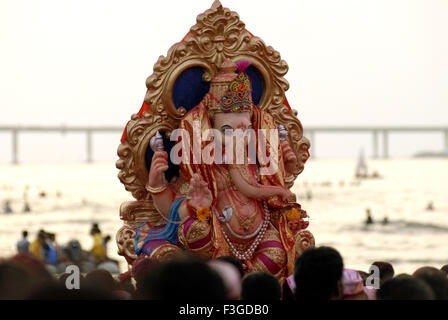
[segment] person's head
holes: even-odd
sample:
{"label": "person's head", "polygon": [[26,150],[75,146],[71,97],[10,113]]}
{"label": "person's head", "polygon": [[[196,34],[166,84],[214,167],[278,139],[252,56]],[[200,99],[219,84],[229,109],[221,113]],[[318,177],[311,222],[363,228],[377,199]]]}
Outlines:
{"label": "person's head", "polygon": [[372,264],[372,265],[378,267],[380,279],[380,283],[383,283],[388,280],[394,277],[394,269],[392,265],[388,262],[381,261],[377,261]]}
{"label": "person's head", "polygon": [[184,300],[226,300],[226,289],[224,283],[219,274],[204,262],[191,258],[183,257],[163,263],[158,263],[142,276],[137,283],[137,290],[136,294],[137,298],[142,299],[169,300],[173,301]]}
{"label": "person's head", "polygon": [[259,272],[253,272],[248,274],[243,278],[242,283],[241,300],[280,300],[282,291],[280,284],[276,278],[272,275],[267,273]]}
{"label": "person's head", "polygon": [[90,235],[92,235],[92,236],[96,234],[101,233],[100,229],[99,228],[98,223],[93,223],[90,231]]}
{"label": "person's head", "polygon": [[238,259],[232,256],[222,256],[220,257],[219,257],[215,260],[220,260],[225,261],[232,264],[233,265],[237,268],[240,274],[241,279],[243,278],[245,274],[242,262]]}
{"label": "person's head", "polygon": [[55,234],[53,233],[48,233],[48,240],[51,240],[49,241],[54,242],[55,240]]}
{"label": "person's head", "polygon": [[295,264],[294,277],[296,286],[295,293],[297,300],[306,299],[319,299],[323,300],[336,299],[341,299],[343,293],[342,282],[343,260],[338,251],[330,247],[321,246],[323,247],[314,247],[306,249],[297,259]]}
{"label": "person's head", "polygon": [[445,273],[445,274],[448,278],[448,264],[443,266],[442,266],[440,270]]}
{"label": "person's head", "polygon": [[46,240],[46,236],[47,238],[46,232],[42,229],[40,230],[39,230],[37,235],[37,239],[40,243],[44,243]]}
{"label": "person's head", "polygon": [[380,300],[433,300],[435,296],[433,291],[428,284],[424,281],[406,274],[402,274],[395,277],[386,281],[382,284],[377,292],[377,299]]}
{"label": "person's head", "polygon": [[135,280],[137,284],[142,282],[143,279],[148,272],[157,264],[158,264],[158,261],[142,255],[133,263],[131,271],[131,275]]}
{"label": "person's head", "polygon": [[366,280],[369,276],[369,274],[368,273],[361,270],[357,270],[357,271],[361,277],[364,284],[365,286],[366,284]]}
{"label": "person's head", "polygon": [[34,280],[30,273],[24,267],[17,263],[9,262],[2,262],[0,265],[0,300],[11,300],[24,299],[29,292],[36,285]]}
{"label": "person's head", "polygon": [[241,279],[242,279],[238,270],[233,264],[223,260],[210,260],[207,264],[220,275],[224,282],[226,289],[227,298],[232,300],[236,300],[240,299],[241,295]]}
{"label": "person's head", "polygon": [[81,245],[78,240],[72,240],[67,243],[67,244],[64,249],[64,252],[66,256],[67,256],[69,260],[75,263],[79,263],[81,261],[82,257],[82,249]]}
{"label": "person's head", "polygon": [[126,291],[132,298],[135,294],[135,288],[130,277],[129,278],[123,279],[119,279],[119,281],[117,283],[117,290],[114,292],[119,291]]}
{"label": "person's head", "polygon": [[22,230],[22,234],[23,238],[27,238],[28,234],[28,231],[24,230],[23,232]]}
{"label": "person's head", "polygon": [[7,260],[10,262],[19,265],[26,270],[26,271],[35,282],[39,284],[42,283],[47,283],[55,281],[55,280],[51,273],[47,269],[42,261],[32,255],[24,253],[19,253]]}
{"label": "person's head", "polygon": [[435,299],[440,300],[448,300],[448,280],[445,273],[433,267],[423,267],[416,270],[413,275],[415,277],[422,280],[431,287],[435,295]]}
{"label": "person's head", "polygon": [[431,274],[440,274],[441,271],[434,267],[430,266],[424,266],[415,270],[412,276],[416,277],[420,275]]}
{"label": "person's head", "polygon": [[112,276],[108,271],[101,269],[97,269],[88,273],[85,277],[85,282],[84,280],[85,286],[86,286],[90,288],[98,288],[104,291],[104,292],[108,292],[110,293],[114,291],[117,287],[116,283]]}

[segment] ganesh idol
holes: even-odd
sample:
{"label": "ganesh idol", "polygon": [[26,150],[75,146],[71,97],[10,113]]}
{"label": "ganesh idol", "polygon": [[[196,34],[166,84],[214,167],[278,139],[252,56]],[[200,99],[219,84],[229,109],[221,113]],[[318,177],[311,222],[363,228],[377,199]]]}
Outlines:
{"label": "ganesh idol", "polygon": [[[292,174],[298,160],[286,138],[287,132],[281,125],[277,125],[271,115],[255,106],[252,100],[251,80],[245,71],[249,64],[244,61],[237,64],[226,59],[220,66],[217,74],[212,78],[209,91],[198,105],[186,113],[180,121],[178,134],[171,136],[178,142],[169,155],[161,144],[157,146],[157,136],[151,140],[151,146],[154,150],[149,171],[146,189],[151,195],[154,206],[167,223],[162,227],[137,233],[136,244],[136,254],[148,257],[159,245],[172,244],[205,259],[212,259],[222,256],[233,256],[241,260],[247,273],[255,271],[271,273],[281,281],[293,273],[293,267],[297,254],[295,246],[297,233],[308,227],[307,214],[295,200],[295,196],[285,185],[285,176]],[[169,167],[168,159],[180,153],[179,178],[175,181],[167,181],[165,174]],[[213,161],[203,156],[206,150]],[[239,139],[235,132],[243,133]]]}

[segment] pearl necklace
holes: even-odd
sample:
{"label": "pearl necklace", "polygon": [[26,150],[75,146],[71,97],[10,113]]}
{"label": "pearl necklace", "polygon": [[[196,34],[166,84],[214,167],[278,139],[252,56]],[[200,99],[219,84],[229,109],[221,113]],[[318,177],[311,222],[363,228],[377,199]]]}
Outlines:
{"label": "pearl necklace", "polygon": [[224,229],[222,228],[223,233],[226,241],[230,247],[230,250],[235,257],[241,260],[250,260],[253,255],[256,249],[265,235],[268,225],[270,221],[270,214],[269,209],[266,203],[267,202],[263,202],[263,210],[265,214],[265,218],[263,222],[262,226],[258,234],[253,242],[249,248],[244,252],[240,252],[230,240]]}

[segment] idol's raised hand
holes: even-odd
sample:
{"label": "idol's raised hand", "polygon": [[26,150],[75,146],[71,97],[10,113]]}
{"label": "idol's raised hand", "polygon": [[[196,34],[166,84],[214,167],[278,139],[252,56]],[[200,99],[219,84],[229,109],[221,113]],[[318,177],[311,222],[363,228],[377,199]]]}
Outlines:
{"label": "idol's raised hand", "polygon": [[148,185],[153,188],[157,188],[163,186],[165,182],[164,172],[168,169],[168,156],[167,152],[158,150],[160,151],[155,151],[153,156],[149,173],[148,178]]}
{"label": "idol's raised hand", "polygon": [[188,204],[196,209],[201,208],[210,208],[213,199],[212,194],[206,182],[201,180],[198,174],[194,174],[190,181],[189,192],[188,190],[187,198]]}

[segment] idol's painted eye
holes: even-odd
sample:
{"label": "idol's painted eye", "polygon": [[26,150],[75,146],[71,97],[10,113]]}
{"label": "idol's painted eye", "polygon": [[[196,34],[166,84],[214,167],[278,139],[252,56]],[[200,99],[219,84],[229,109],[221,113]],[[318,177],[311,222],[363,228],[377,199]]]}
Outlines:
{"label": "idol's painted eye", "polygon": [[221,132],[224,134],[231,134],[233,133],[233,129],[232,127],[228,125],[225,125],[221,127]]}

